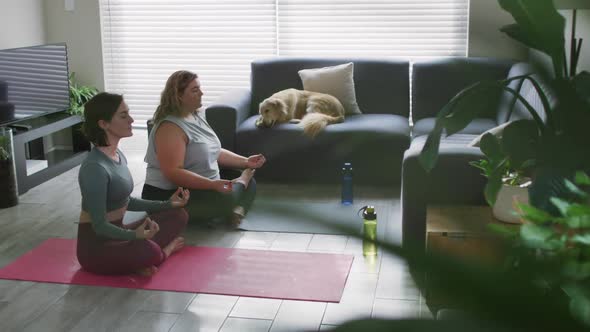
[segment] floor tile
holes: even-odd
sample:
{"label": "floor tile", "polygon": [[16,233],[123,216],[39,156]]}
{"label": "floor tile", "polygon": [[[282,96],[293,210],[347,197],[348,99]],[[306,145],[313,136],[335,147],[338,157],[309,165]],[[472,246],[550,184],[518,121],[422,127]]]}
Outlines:
{"label": "floor tile", "polygon": [[250,319],[242,318],[238,318],[228,317],[219,332],[268,332],[272,323],[272,320]]}
{"label": "floor tile", "polygon": [[249,318],[260,319],[267,319],[274,320],[282,300],[260,298],[240,297],[237,302],[230,314],[231,317]]}

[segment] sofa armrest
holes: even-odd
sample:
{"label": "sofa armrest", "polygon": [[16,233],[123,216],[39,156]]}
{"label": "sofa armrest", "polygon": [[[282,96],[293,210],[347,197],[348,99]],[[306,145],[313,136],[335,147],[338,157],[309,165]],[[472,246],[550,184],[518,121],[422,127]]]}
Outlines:
{"label": "sofa armrest", "polygon": [[235,139],[237,127],[250,115],[251,93],[249,89],[237,89],[229,91],[223,95],[213,104],[206,109],[206,116],[207,120],[219,138],[221,142],[222,147],[235,152]]}
{"label": "sofa armrest", "polygon": [[483,190],[487,181],[480,170],[470,165],[469,162],[481,159],[483,155],[479,149],[467,146],[468,142],[473,139],[476,135],[454,135],[442,140],[439,152],[439,158],[433,170],[429,174],[424,170],[419,162],[419,158],[426,136],[416,138],[409,149],[405,152],[402,167],[402,186],[401,190],[402,220],[402,241],[404,248],[419,250],[424,250],[426,238],[426,212],[428,204],[461,204],[474,205],[485,204]]}

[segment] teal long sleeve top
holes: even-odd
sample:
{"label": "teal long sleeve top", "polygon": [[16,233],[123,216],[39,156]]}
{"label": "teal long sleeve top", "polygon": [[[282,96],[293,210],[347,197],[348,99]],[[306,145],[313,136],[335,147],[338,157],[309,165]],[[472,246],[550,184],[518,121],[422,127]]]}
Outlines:
{"label": "teal long sleeve top", "polygon": [[171,203],[167,201],[151,201],[130,197],[134,185],[132,176],[127,166],[127,160],[121,151],[117,150],[119,157],[119,163],[110,158],[97,148],[93,148],[81,165],[78,178],[82,199],[82,209],[90,214],[93,229],[98,235],[113,239],[128,240],[136,239],[135,231],[121,228],[109,222],[106,218],[107,213],[127,206],[127,210],[134,211],[144,211],[151,213],[171,208]]}

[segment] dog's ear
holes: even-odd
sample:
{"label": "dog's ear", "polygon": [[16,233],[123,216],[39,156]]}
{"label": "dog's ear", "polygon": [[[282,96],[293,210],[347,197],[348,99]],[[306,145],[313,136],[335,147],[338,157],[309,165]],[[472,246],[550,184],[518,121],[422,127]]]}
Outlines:
{"label": "dog's ear", "polygon": [[282,100],[278,99],[276,101],[276,105],[277,105],[279,110],[284,116],[288,116],[288,107],[286,103]]}

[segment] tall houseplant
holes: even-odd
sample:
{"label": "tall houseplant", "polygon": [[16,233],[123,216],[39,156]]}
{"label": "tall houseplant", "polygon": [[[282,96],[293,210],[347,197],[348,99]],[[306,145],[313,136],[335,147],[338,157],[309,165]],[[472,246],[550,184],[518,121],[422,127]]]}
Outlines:
{"label": "tall houseplant", "polygon": [[[463,90],[448,103],[437,116],[435,128],[428,138],[420,156],[420,161],[426,170],[432,169],[437,161],[439,144],[444,129],[449,136],[466,127],[471,121],[479,116],[477,105],[483,100],[490,100],[490,97],[504,91],[511,94],[524,105],[531,119],[514,121],[505,127],[502,137],[494,141],[490,134],[484,137],[486,142],[496,145],[500,163],[508,163],[516,169],[532,173],[533,182],[529,189],[530,201],[534,206],[556,214],[558,210],[550,203],[550,198],[567,196],[568,192],[563,184],[565,179],[571,179],[576,170],[590,170],[590,154],[585,146],[590,140],[590,73],[585,71],[570,77],[566,59],[564,31],[565,20],[556,10],[552,0],[498,0],[500,6],[511,14],[516,22],[501,29],[507,35],[531,48],[537,49],[550,57],[553,65],[552,77],[546,78],[547,85],[558,101],[553,107],[539,80],[531,74],[495,81],[482,81]],[[533,85],[543,105],[543,110],[534,109],[520,93],[507,85],[514,80],[527,80]],[[486,190],[488,201],[493,202],[502,183],[500,174],[496,173],[489,178]]]}

